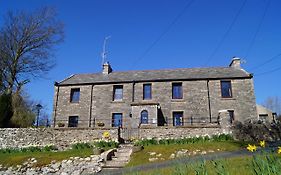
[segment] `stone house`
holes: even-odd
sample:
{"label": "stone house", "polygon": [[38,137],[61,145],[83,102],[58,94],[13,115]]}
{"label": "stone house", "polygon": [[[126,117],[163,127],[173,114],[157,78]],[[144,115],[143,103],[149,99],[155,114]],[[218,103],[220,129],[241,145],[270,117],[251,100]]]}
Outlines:
{"label": "stone house", "polygon": [[270,123],[275,121],[276,119],[277,114],[269,109],[261,105],[256,104],[258,105],[256,106],[257,108],[258,120],[262,122],[268,122]]}
{"label": "stone house", "polygon": [[124,128],[155,127],[165,126],[168,127],[183,127],[198,124],[209,124],[216,123],[224,117],[230,124],[234,121],[243,121],[253,119],[257,119],[257,114],[253,83],[253,75],[240,68],[240,58],[233,58],[228,67],[204,68],[191,68],[164,70],[114,72],[109,63],[104,63],[102,73],[86,74],[76,74],[69,77],[62,81],[55,84],[54,107],[53,114],[55,127],[103,127],[108,128],[120,126]]}

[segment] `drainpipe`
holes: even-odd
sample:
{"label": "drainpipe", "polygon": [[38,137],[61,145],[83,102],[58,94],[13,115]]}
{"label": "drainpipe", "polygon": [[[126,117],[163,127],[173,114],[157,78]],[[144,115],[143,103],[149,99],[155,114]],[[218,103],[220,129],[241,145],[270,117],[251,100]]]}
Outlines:
{"label": "drainpipe", "polygon": [[91,127],[92,113],[92,107],[93,93],[93,89],[94,85],[91,85],[91,92],[90,105],[90,114],[89,123],[89,127]]}
{"label": "drainpipe", "polygon": [[211,115],[212,117],[211,109],[210,96],[209,84],[209,80],[207,80],[207,87],[208,101],[209,114],[210,124],[212,121]]}
{"label": "drainpipe", "polygon": [[58,102],[59,90],[59,86],[57,82],[56,81],[54,85],[57,87],[56,98],[55,106],[54,113],[54,128],[56,125],[56,118],[57,110]]}
{"label": "drainpipe", "polygon": [[132,84],[132,102],[134,102],[134,97],[135,99],[134,95],[135,97],[135,81],[133,81]]}

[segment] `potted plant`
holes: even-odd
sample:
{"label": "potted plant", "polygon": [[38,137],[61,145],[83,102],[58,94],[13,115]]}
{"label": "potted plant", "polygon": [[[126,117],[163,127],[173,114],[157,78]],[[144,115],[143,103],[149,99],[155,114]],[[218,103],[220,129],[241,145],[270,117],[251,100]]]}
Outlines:
{"label": "potted plant", "polygon": [[105,125],[103,122],[97,122],[97,126],[102,127]]}
{"label": "potted plant", "polygon": [[60,122],[59,124],[58,122],[58,127],[65,127],[65,124]]}

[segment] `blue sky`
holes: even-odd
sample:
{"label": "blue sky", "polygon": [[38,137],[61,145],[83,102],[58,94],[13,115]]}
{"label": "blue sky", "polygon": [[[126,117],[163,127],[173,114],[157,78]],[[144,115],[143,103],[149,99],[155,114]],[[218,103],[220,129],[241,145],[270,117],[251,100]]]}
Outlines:
{"label": "blue sky", "polygon": [[[60,0],[0,0],[0,21],[4,20],[2,16],[9,10],[34,10],[43,6],[54,6],[58,12],[58,18],[65,23],[65,41],[56,50],[56,66],[44,79],[34,80],[26,86],[26,90],[34,100],[39,101],[44,105],[47,112],[51,115],[54,90],[53,82],[62,80],[72,74],[83,73],[95,73],[101,71],[101,55],[103,39],[107,36],[111,36],[108,45],[108,60],[115,71],[160,69],[165,68],[179,68],[228,66],[233,56],[237,56],[244,60],[243,68],[254,74],[255,93],[258,103],[262,103],[268,96],[281,96],[280,88],[281,84],[280,80],[281,70],[278,69],[281,65],[281,56],[276,57],[265,65],[264,62],[281,53],[281,22],[280,17],[281,1],[275,0],[179,0],[137,0]],[[275,69],[279,70],[269,73],[261,74]]]}

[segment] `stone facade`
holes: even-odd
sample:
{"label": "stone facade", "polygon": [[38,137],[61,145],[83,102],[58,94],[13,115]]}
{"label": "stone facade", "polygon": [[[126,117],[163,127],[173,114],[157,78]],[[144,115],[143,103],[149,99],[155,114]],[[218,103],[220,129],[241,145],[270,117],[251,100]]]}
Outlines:
{"label": "stone facade", "polygon": [[[145,78],[141,80],[124,80],[118,77],[111,81],[111,77],[117,75],[124,76],[128,74],[130,77],[130,72],[117,74],[111,73],[98,75],[98,80],[91,80],[90,75],[82,75],[76,79],[72,77],[62,82],[55,85],[54,110],[54,126],[57,127],[59,123],[63,123],[66,128],[68,125],[68,120],[69,116],[78,116],[78,127],[99,127],[100,122],[106,127],[112,127],[112,117],[114,113],[122,113],[122,127],[133,128],[144,126],[149,126],[153,127],[162,126],[174,126],[173,112],[179,112],[183,113],[183,117],[181,121],[185,127],[196,123],[204,123],[208,124],[218,122],[219,111],[223,110],[232,111],[236,121],[244,121],[257,118],[256,106],[252,76],[242,69],[238,61],[234,59],[229,68],[232,71],[237,71],[247,76],[234,76],[227,72],[228,68],[223,68],[220,76],[216,74],[217,70],[212,68],[201,71],[210,72],[206,77],[202,77],[196,78],[196,73],[194,78],[178,79],[161,79],[160,75],[154,79],[145,81]],[[221,83],[224,79],[231,82],[232,98],[222,98]],[[182,83],[182,99],[172,99],[172,83]],[[113,101],[114,85],[123,85],[123,99],[119,101]],[[80,96],[79,103],[70,103],[70,93],[72,88],[80,88]],[[143,84],[151,84],[151,92],[152,96],[151,100],[143,100]],[[140,124],[140,114],[143,110],[148,110],[149,124]],[[156,73],[147,71],[147,76],[155,77]],[[139,73],[131,73],[131,77],[139,78]],[[190,70],[191,74],[197,71],[199,75],[201,70]],[[177,76],[183,76],[179,71]],[[226,70],[225,76],[222,71]]]}
{"label": "stone facade", "polygon": [[269,122],[267,123],[275,122],[276,118],[276,113],[273,112],[265,107],[261,105],[259,105],[257,103],[257,109],[258,119],[262,122]]}

